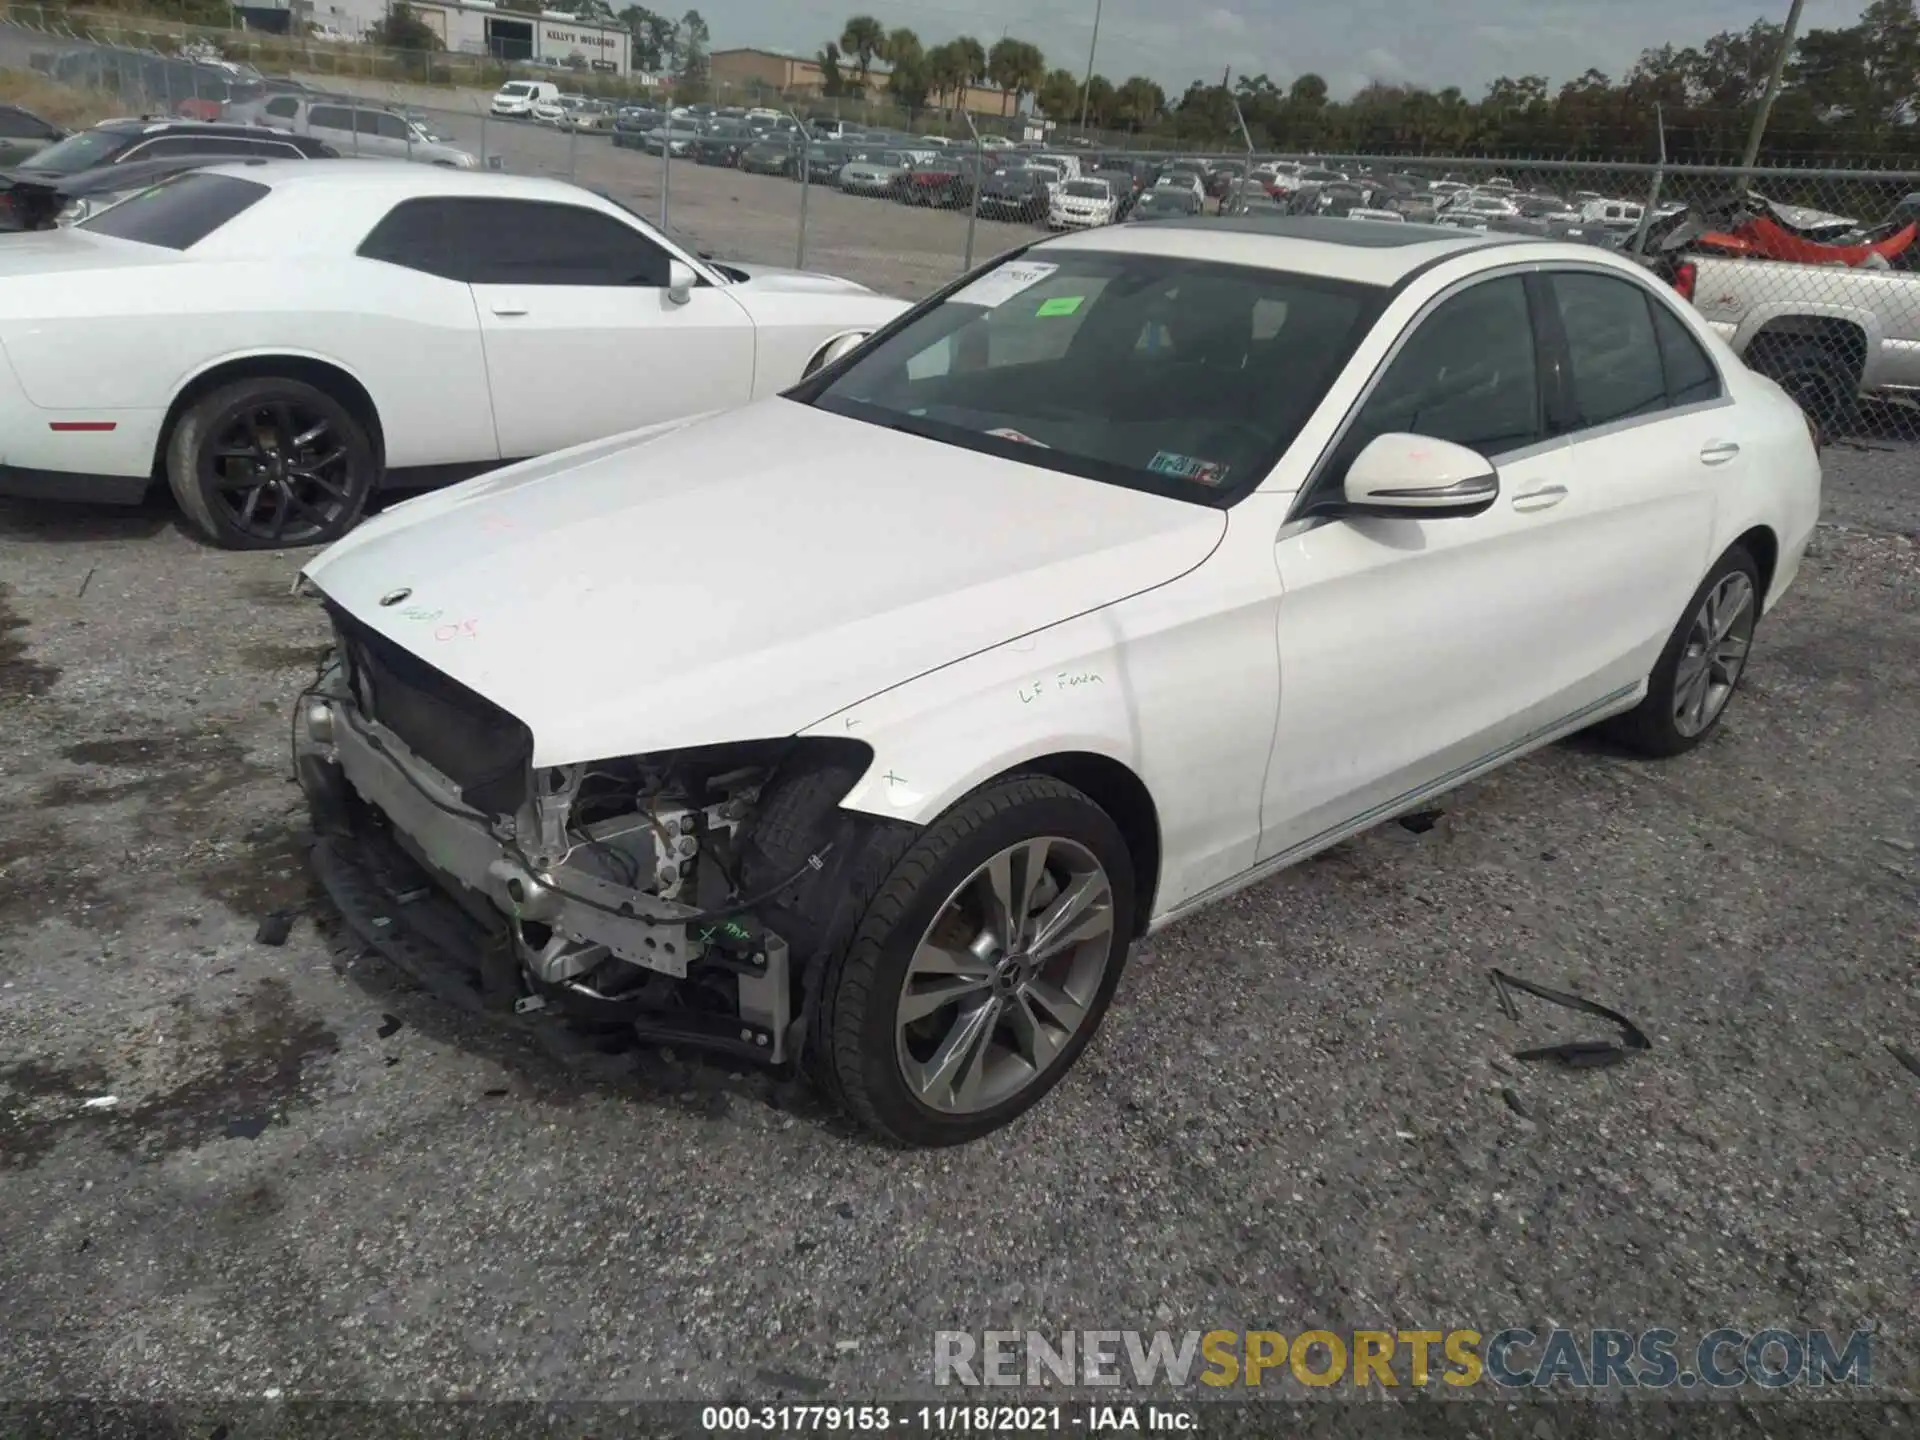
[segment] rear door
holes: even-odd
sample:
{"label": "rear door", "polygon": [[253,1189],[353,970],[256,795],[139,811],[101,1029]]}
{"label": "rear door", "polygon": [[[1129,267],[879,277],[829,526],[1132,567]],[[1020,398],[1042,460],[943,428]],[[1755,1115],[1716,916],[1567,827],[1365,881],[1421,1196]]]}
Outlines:
{"label": "rear door", "polygon": [[604,212],[566,203],[476,199],[458,202],[482,333],[501,453],[512,458],[529,457],[669,419],[743,403],[752,396],[756,351],[754,327],[745,309],[721,288],[701,280],[682,303],[667,296],[671,253],[645,232]]}
{"label": "rear door", "polygon": [[1571,442],[1576,477],[1559,512],[1582,533],[1584,548],[1608,578],[1609,603],[1585,610],[1578,638],[1607,687],[1645,678],[1710,561],[1718,491],[1737,485],[1746,464],[1718,368],[1673,309],[1646,284],[1599,267],[1550,271],[1538,282],[1550,298],[1543,312],[1565,348],[1567,363],[1552,401],[1554,431]]}
{"label": "rear door", "polygon": [[357,110],[354,116],[356,140],[359,154],[385,158],[409,159],[413,152],[412,131],[401,117],[390,113],[370,110]]}
{"label": "rear door", "polygon": [[340,104],[316,104],[308,106],[306,132],[330,144],[343,155],[351,156],[360,153],[355,127],[354,110]]}

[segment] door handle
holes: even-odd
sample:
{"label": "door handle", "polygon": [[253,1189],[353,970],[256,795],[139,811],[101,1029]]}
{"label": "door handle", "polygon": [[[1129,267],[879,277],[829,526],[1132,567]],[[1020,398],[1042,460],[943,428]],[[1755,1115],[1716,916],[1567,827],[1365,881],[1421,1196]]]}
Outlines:
{"label": "door handle", "polygon": [[1568,494],[1567,487],[1558,484],[1544,486],[1513,496],[1512,507],[1517,511],[1525,512],[1543,510],[1561,502]]}
{"label": "door handle", "polygon": [[1722,464],[1735,458],[1741,452],[1738,443],[1727,441],[1709,443],[1700,450],[1700,458],[1703,463],[1710,465]]}
{"label": "door handle", "polygon": [[491,312],[497,316],[506,317],[517,317],[524,316],[529,312],[525,307],[493,306]]}

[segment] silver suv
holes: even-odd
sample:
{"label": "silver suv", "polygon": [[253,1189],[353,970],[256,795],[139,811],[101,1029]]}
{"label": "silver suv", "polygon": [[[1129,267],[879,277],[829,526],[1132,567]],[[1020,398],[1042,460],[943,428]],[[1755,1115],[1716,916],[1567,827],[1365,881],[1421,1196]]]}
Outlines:
{"label": "silver suv", "polygon": [[297,95],[282,93],[237,109],[244,109],[250,122],[317,138],[331,145],[343,156],[406,159],[454,168],[480,169],[480,161],[472,153],[438,140],[411,119],[392,111],[361,106],[333,97]]}

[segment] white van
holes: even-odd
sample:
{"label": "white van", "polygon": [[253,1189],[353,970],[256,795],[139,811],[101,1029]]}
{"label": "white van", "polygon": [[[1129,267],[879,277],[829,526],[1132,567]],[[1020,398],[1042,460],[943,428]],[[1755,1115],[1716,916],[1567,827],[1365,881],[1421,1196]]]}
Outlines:
{"label": "white van", "polygon": [[551,82],[513,81],[502,86],[492,99],[491,114],[496,117],[530,118],[536,104],[557,102],[560,93],[557,85]]}

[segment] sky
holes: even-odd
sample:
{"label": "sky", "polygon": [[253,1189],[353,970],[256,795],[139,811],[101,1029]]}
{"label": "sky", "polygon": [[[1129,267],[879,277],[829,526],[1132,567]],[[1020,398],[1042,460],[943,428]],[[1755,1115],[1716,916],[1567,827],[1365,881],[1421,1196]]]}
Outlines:
{"label": "sky", "polygon": [[[1475,98],[1499,75],[1545,74],[1556,85],[1592,67],[1619,78],[1643,49],[1670,43],[1685,47],[1722,30],[1744,29],[1757,18],[1784,19],[1788,0],[1699,0],[1684,6],[1660,0],[1454,0],[1442,6],[1388,0],[1103,0],[1094,69],[1117,83],[1134,74],[1146,74],[1176,96],[1196,77],[1216,82],[1229,66],[1236,75],[1264,73],[1281,85],[1303,72],[1320,73],[1340,98],[1373,80],[1439,89],[1453,84]],[[712,48],[764,47],[812,56],[852,13],[873,13],[886,27],[911,26],[927,44],[969,33],[988,47],[1004,33],[1036,43],[1052,66],[1082,73],[1087,64],[1096,0],[873,0],[862,7],[825,0],[706,0],[698,6],[710,27]],[[1867,0],[1805,0],[1802,30],[1851,25]]]}

